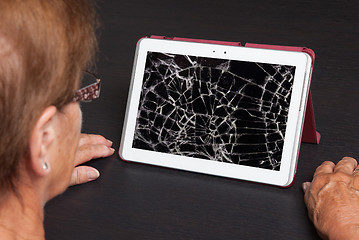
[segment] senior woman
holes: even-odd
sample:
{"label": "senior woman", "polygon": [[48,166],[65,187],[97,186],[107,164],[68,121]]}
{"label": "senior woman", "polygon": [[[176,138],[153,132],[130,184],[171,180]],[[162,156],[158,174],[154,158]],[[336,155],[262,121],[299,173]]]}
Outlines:
{"label": "senior woman", "polygon": [[70,185],[82,183],[96,179],[100,175],[96,169],[84,166],[75,167],[93,158],[104,157],[113,154],[112,143],[100,135],[81,135],[81,113],[78,101],[86,97],[90,99],[96,95],[96,84],[82,91],[77,91],[84,71],[89,65],[96,47],[95,28],[96,22],[95,13],[89,1],[83,0],[0,0],[0,194],[0,239],[44,239],[43,218],[43,207],[48,200],[61,193]]}

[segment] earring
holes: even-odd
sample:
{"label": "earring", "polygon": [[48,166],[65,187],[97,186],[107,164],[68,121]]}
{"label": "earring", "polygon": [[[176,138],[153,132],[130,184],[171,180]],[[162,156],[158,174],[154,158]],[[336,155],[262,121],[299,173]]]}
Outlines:
{"label": "earring", "polygon": [[44,170],[48,170],[48,163],[46,162],[43,163],[43,168]]}

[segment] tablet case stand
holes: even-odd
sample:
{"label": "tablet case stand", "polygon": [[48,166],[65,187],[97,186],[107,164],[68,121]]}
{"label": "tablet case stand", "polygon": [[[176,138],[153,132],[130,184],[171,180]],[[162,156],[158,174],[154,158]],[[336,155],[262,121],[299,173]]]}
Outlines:
{"label": "tablet case stand", "polygon": [[[304,122],[301,139],[302,142],[310,143],[319,144],[320,138],[320,134],[316,131],[315,120],[314,116],[310,89],[309,88],[307,99]],[[311,49],[303,47],[284,46],[257,44],[247,43],[243,46],[245,47],[258,48],[269,49],[290,51],[303,52],[307,53],[312,59],[311,75],[312,74],[314,63],[315,57],[315,53]],[[186,41],[191,42],[206,43],[223,45],[238,46],[242,46],[240,42],[234,42],[218,41],[197,39],[183,38],[176,37],[154,36],[153,35],[149,38],[159,39],[163,39],[179,41]],[[310,77],[311,82],[311,76]]]}

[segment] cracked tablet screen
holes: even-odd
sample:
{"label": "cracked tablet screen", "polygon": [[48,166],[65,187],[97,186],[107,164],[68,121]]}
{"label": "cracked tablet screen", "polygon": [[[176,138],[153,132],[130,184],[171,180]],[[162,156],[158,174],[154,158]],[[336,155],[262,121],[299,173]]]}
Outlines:
{"label": "cracked tablet screen", "polygon": [[275,170],[280,170],[281,160],[286,126],[295,70],[294,66],[241,61],[152,52],[148,52],[146,62],[141,95],[137,116],[133,145],[134,148],[142,149],[216,161],[249,166]]}

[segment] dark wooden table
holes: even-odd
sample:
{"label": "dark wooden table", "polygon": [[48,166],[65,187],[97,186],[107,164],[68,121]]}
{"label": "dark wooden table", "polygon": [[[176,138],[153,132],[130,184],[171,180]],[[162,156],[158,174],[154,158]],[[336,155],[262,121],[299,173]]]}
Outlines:
{"label": "dark wooden table", "polygon": [[319,239],[313,226],[307,217],[301,186],[301,182],[310,180],[316,167],[324,160],[339,161],[344,155],[359,157],[359,91],[358,44],[359,2],[355,0],[315,1],[266,1],[262,0],[200,1],[183,0],[179,1],[160,0],[154,1],[137,0],[127,1],[102,0],[98,3],[102,26],[100,48],[97,70],[103,81],[101,99],[83,106],[84,117],[83,132],[102,134],[113,141],[117,150],[119,145],[136,42],[140,37],[148,35],[161,35],[208,39],[310,47],[317,53],[312,83],[312,93],[317,127],[322,136],[321,145],[301,144],[297,176],[293,186],[287,189],[181,171],[124,162],[118,157],[118,152],[112,157],[92,161],[90,165],[97,167],[102,175],[97,181],[68,189],[65,193],[49,202],[45,209],[46,239],[87,239],[253,239]]}

